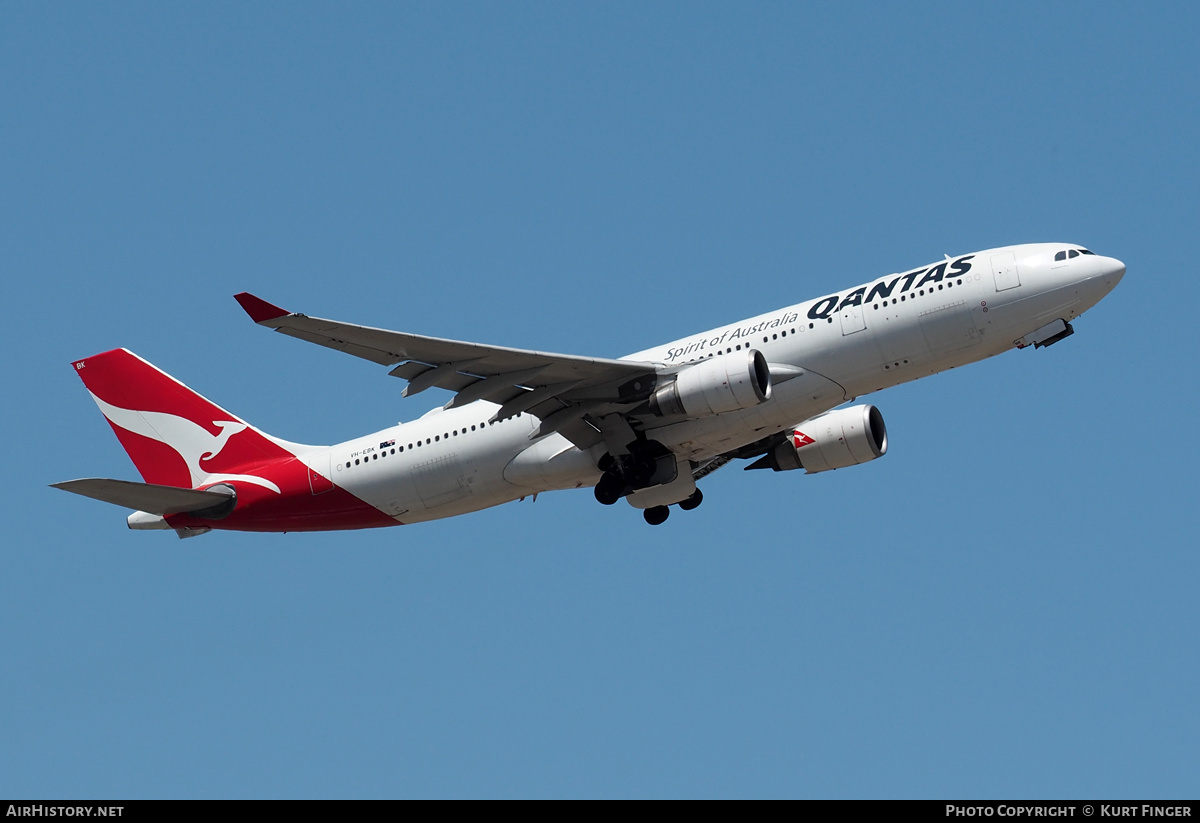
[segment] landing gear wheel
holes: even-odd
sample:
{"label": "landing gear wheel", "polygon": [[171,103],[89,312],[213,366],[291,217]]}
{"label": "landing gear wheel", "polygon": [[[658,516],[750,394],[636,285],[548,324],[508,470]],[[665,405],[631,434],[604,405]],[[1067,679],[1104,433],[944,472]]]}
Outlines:
{"label": "landing gear wheel", "polygon": [[644,517],[647,523],[651,525],[659,525],[667,520],[670,512],[669,507],[665,506],[656,506],[644,510]]}
{"label": "landing gear wheel", "polygon": [[612,472],[605,472],[593,490],[597,501],[604,505],[613,505],[619,500],[624,489],[624,482],[619,476]]}
{"label": "landing gear wheel", "polygon": [[691,496],[690,496],[678,504],[681,510],[688,511],[695,509],[703,502],[703,495],[701,490],[697,489]]}

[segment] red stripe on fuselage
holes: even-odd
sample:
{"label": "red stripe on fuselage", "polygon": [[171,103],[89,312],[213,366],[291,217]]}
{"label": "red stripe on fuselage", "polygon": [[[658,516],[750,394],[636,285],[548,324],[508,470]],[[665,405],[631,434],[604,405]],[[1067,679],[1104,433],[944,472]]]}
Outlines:
{"label": "red stripe on fuselage", "polygon": [[369,528],[399,525],[399,521],[337,486],[314,496],[311,490],[307,467],[300,459],[291,458],[263,464],[239,467],[239,473],[255,475],[279,486],[280,493],[246,481],[230,480],[225,483],[237,490],[237,503],[233,512],[223,519],[211,520],[188,514],[171,515],[165,519],[174,528],[206,526],[215,529],[266,532],[311,531]]}

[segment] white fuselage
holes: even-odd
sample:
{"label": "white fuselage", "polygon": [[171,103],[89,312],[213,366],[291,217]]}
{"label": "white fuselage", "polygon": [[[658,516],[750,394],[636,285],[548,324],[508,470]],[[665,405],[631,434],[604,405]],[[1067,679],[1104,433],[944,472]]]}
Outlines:
{"label": "white fuselage", "polygon": [[[786,429],[856,397],[980,360],[1021,345],[1022,338],[1056,319],[1070,321],[1104,297],[1124,275],[1124,265],[1114,259],[1077,251],[1072,244],[1034,244],[999,248],[956,257],[631,354],[626,359],[676,366],[754,349],[762,352],[774,372],[791,371],[788,379],[775,383],[769,400],[747,409],[646,428],[646,436],[667,446],[682,459],[701,462]],[[305,462],[343,488],[403,523],[431,520],[489,507],[543,491],[595,485],[601,474],[595,463],[605,451],[603,444],[583,452],[558,433],[531,441],[539,421],[525,413],[489,424],[497,405],[481,401],[450,410],[435,409],[420,418],[304,456]],[[1056,261],[1055,256],[1069,250],[1077,255]]]}

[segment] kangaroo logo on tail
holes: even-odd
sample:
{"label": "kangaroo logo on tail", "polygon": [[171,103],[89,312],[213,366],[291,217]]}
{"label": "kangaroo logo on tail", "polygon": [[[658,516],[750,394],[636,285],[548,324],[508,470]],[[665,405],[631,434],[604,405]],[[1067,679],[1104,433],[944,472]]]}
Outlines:
{"label": "kangaroo logo on tail", "polygon": [[173,414],[125,409],[108,404],[92,393],[93,398],[107,419],[115,425],[130,432],[161,442],[173,449],[184,461],[188,469],[193,488],[201,484],[237,480],[256,484],[280,494],[279,486],[269,481],[252,475],[210,473],[201,466],[202,462],[211,461],[224,449],[230,438],[249,428],[245,422],[213,420],[212,424],[221,428],[221,434],[213,436],[203,427],[187,419]]}
{"label": "kangaroo logo on tail", "polygon": [[201,485],[234,480],[254,484],[278,494],[283,493],[276,483],[245,471],[272,462],[296,457],[293,448],[308,448],[269,437],[127,350],[118,349],[76,362],[76,370],[146,481],[165,485],[197,487]]}

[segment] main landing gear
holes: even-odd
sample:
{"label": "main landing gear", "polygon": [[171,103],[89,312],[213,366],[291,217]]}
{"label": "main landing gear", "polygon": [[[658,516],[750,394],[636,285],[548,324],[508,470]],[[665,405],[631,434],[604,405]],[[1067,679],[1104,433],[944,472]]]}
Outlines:
{"label": "main landing gear", "polygon": [[[670,506],[655,506],[644,510],[644,518],[649,525],[659,525],[666,521],[670,513]],[[703,500],[702,492],[697,488],[692,495],[677,504],[681,510],[689,511],[698,507]]]}
{"label": "main landing gear", "polygon": [[604,505],[614,505],[626,492],[627,484],[624,478],[611,470],[604,473],[594,489],[594,494],[597,501]]}
{"label": "main landing gear", "polygon": [[[641,445],[637,451],[618,457],[606,453],[600,460],[598,466],[604,474],[593,490],[597,501],[605,505],[611,505],[621,498],[635,490],[673,479],[673,475],[669,477],[660,477],[661,471],[659,457],[670,457],[670,453],[658,443]],[[673,457],[668,467],[674,472]]]}
{"label": "main landing gear", "polygon": [[[678,478],[677,458],[658,442],[642,440],[631,444],[628,453],[616,456],[610,453],[603,455],[596,465],[603,473],[593,490],[597,501],[604,505],[612,505],[622,498],[641,489],[669,485]],[[643,509],[645,521],[652,525],[658,525],[666,521],[670,513],[669,505],[656,505]],[[704,497],[698,488],[690,496],[676,503],[682,510],[689,511],[699,506]]]}

